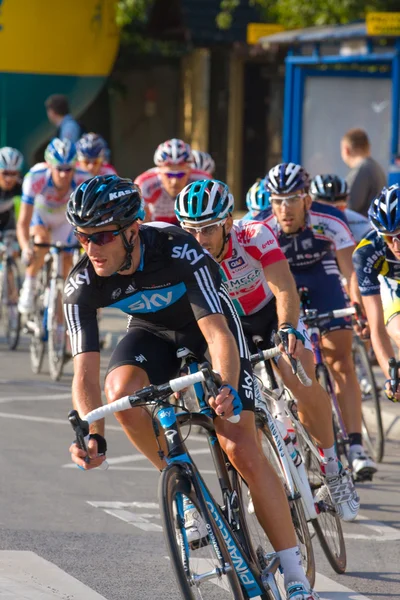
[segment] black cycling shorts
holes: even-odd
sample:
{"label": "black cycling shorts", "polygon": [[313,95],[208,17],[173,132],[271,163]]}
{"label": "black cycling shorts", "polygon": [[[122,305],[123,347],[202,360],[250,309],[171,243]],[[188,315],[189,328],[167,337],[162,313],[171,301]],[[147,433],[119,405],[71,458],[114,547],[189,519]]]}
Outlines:
{"label": "black cycling shorts", "polygon": [[[127,333],[117,346],[112,354],[107,372],[107,376],[115,368],[125,365],[131,365],[141,367],[147,374],[150,382],[155,385],[160,385],[178,376],[181,363],[181,359],[177,358],[176,353],[179,348],[186,347],[196,356],[199,361],[210,360],[208,355],[206,342],[196,322],[181,330],[173,331],[130,317],[130,327]],[[241,367],[238,390],[244,409],[254,411],[254,385],[249,357],[241,358]]]}
{"label": "black cycling shorts", "polygon": [[10,210],[12,211],[8,211],[1,213],[0,214],[0,231],[15,230],[16,228],[14,209]]}
{"label": "black cycling shorts", "polygon": [[248,315],[241,317],[242,326],[250,352],[255,353],[257,349],[252,339],[254,335],[262,336],[263,340],[262,348],[267,349],[275,346],[274,339],[274,335],[278,329],[278,321],[275,296],[267,305],[252,315]]}

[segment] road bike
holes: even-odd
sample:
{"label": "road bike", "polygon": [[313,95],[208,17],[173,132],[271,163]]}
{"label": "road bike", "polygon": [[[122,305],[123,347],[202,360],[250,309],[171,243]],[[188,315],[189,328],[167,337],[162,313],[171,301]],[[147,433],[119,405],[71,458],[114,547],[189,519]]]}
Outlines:
{"label": "road bike", "polygon": [[32,372],[38,374],[41,370],[47,342],[49,370],[51,379],[57,382],[61,377],[66,358],[67,333],[63,310],[63,291],[64,287],[63,268],[63,253],[74,251],[75,262],[79,256],[80,247],[75,245],[68,245],[60,242],[54,244],[44,243],[35,243],[34,246],[52,250],[45,256],[44,265],[38,273],[34,299],[34,309],[28,317],[26,324],[26,332],[31,335],[30,344],[30,355]]}
{"label": "road bike", "polygon": [[0,268],[0,318],[5,336],[6,342],[10,350],[15,350],[18,345],[20,334],[21,325],[20,314],[18,310],[18,299],[21,286],[21,279],[18,264],[15,258],[16,246],[16,233],[13,229],[0,232],[0,253],[1,257]]}
{"label": "road bike", "polygon": [[[165,540],[178,586],[183,598],[190,600],[211,600],[259,598],[263,600],[283,600],[275,579],[279,566],[279,558],[275,552],[264,553],[262,548],[255,547],[247,527],[240,486],[234,487],[234,482],[240,481],[240,475],[231,476],[235,471],[220,447],[212,419],[204,408],[199,412],[191,412],[184,408],[171,403],[171,395],[193,385],[201,384],[201,388],[209,395],[216,396],[220,382],[207,364],[203,364],[193,373],[172,380],[160,386],[151,385],[121,399],[92,411],[81,419],[77,411],[70,411],[69,419],[74,429],[79,447],[86,449],[85,439],[89,432],[89,425],[107,415],[136,406],[146,406],[150,408],[157,441],[160,434],[160,424],[165,433],[167,453],[163,453],[159,444],[160,454],[168,464],[161,473],[159,485],[159,501]],[[183,437],[181,427],[189,424],[203,427],[206,431],[220,489],[222,502],[218,503],[210,492],[184,443],[189,434]],[[185,525],[185,507],[192,504],[203,520],[207,533],[201,540],[189,541]]]}

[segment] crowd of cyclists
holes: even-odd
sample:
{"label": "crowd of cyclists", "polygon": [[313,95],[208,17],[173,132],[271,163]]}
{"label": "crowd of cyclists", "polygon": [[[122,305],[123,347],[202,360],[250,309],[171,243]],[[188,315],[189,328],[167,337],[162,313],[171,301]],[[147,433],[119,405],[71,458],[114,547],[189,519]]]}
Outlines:
{"label": "crowd of cyclists", "polygon": [[[32,312],[37,277],[47,251],[31,243],[79,242],[85,252],[73,268],[70,255],[64,261],[65,288],[64,307],[74,365],[72,396],[75,408],[83,415],[101,405],[98,309],[114,307],[129,315],[127,332],[112,352],[103,390],[109,403],[151,383],[159,385],[177,375],[180,363],[175,351],[188,346],[197,356],[207,358],[224,381],[217,396],[210,401],[221,446],[248,484],[257,517],[281,559],[288,600],[318,599],[305,577],[283,485],[261,451],[254,422],[255,384],[249,359],[257,335],[266,348],[273,346],[276,334],[285,351],[275,363],[282,381],[296,399],[299,418],[319,447],[325,481],[337,513],[345,522],[356,519],[360,504],[354,482],[372,478],[378,467],[363,446],[360,386],[352,359],[353,323],[347,318],[328,319],[323,323],[321,342],[325,359],[334,378],[338,400],[349,437],[349,468],[339,462],[335,445],[330,397],[316,378],[310,340],[300,314],[299,288],[308,288],[310,307],[325,312],[357,304],[365,315],[363,334],[369,332],[375,357],[386,378],[386,396],[399,401],[400,391],[389,370],[389,362],[400,343],[400,186],[384,187],[369,207],[369,219],[346,208],[349,192],[346,181],[334,174],[317,174],[312,180],[301,164],[279,163],[250,187],[246,199],[248,213],[241,219],[234,219],[234,199],[226,183],[214,178],[215,163],[208,153],[191,149],[183,140],[171,139],[157,146],[153,167],[132,180],[119,177],[108,161],[109,149],[101,136],[88,132],[75,144],[67,139],[53,139],[45,150],[44,161],[33,166],[22,179],[23,155],[9,146],[0,149],[0,231],[16,230],[25,276],[17,307],[23,317]],[[149,413],[142,407],[116,414],[129,440],[159,469],[163,468]],[[85,452],[73,443],[70,449],[73,461],[84,470],[98,467],[105,459],[107,446],[103,421],[91,425],[87,462]],[[292,358],[299,359],[313,384],[305,388],[292,372]],[[187,514],[188,535],[197,535],[202,526],[193,514]],[[232,415],[242,416],[238,424],[227,421]]]}

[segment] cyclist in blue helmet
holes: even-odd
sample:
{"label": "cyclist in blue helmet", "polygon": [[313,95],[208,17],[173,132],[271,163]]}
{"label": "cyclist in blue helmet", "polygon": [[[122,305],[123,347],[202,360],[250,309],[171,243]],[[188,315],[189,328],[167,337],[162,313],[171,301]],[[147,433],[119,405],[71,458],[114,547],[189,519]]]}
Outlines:
{"label": "cyclist in blue helmet", "polygon": [[117,173],[112,165],[107,164],[108,158],[108,147],[104,139],[98,134],[90,132],[84,135],[79,139],[76,145],[78,161],[78,166],[83,169],[89,172],[91,176],[106,175],[113,175]]}
{"label": "cyclist in blue helmet", "polygon": [[[388,188],[384,187],[379,195],[372,201],[368,213],[369,219],[373,230],[364,237],[358,245],[353,255],[353,262],[357,275],[359,287],[370,330],[372,344],[379,364],[386,378],[389,379],[389,370],[388,361],[393,355],[393,343],[400,349],[400,186],[396,184]],[[386,386],[386,392],[389,398],[395,401],[400,400],[400,389],[394,391],[387,381]]]}
{"label": "cyclist in blue helmet", "polygon": [[[310,194],[310,178],[307,172],[300,164],[282,163],[272,168],[265,179],[270,193],[271,207],[257,216],[256,220],[262,220],[273,229],[288,260],[298,288],[304,287],[309,289],[311,307],[322,313],[347,307],[348,299],[342,285],[343,276],[347,281],[352,302],[358,300],[357,283],[352,261],[352,254],[355,248],[355,242],[344,214],[333,206],[314,201]],[[349,318],[326,320],[322,329],[321,343],[325,359],[329,366],[336,384],[338,399],[350,441],[349,460],[355,478],[360,481],[370,479],[377,469],[376,465],[363,448],[362,439],[361,392],[352,357],[353,329]],[[334,448],[325,448],[327,460],[336,454]],[[339,475],[343,476],[343,470],[339,464]],[[354,493],[348,488],[349,495]]]}
{"label": "cyclist in blue helmet", "polygon": [[246,196],[246,205],[248,209],[248,213],[242,218],[245,220],[251,220],[262,211],[267,209],[270,204],[270,193],[267,188],[264,180],[258,179],[249,189]]}
{"label": "cyclist in blue helmet", "polygon": [[[76,168],[76,146],[70,140],[54,138],[45,149],[45,162],[39,163],[33,166],[24,178],[22,189],[22,195],[20,212],[17,224],[17,234],[24,262],[28,265],[26,270],[24,283],[20,295],[18,309],[23,314],[28,314],[32,311],[34,294],[37,274],[43,263],[46,249],[42,248],[33,249],[31,245],[31,237],[37,243],[61,242],[69,244],[73,239],[72,228],[66,220],[65,212],[66,204],[71,193],[79,184],[89,178],[89,173]],[[70,257],[65,257],[65,275],[71,266]]]}

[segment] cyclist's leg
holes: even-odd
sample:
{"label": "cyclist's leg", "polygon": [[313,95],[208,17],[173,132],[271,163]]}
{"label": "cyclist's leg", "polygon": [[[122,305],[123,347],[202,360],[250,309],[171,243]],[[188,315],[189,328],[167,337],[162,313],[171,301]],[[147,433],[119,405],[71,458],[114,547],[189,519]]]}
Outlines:
{"label": "cyclist's leg", "polygon": [[[112,402],[124,396],[131,394],[150,383],[157,384],[164,383],[178,374],[180,363],[176,356],[176,349],[172,343],[156,334],[152,328],[145,324],[132,327],[116,347],[111,358],[105,382],[105,392],[108,402]],[[161,469],[165,466],[165,462],[160,458],[150,414],[146,407],[138,407],[117,413],[116,417],[132,444],[150,460],[156,468]],[[166,451],[163,434],[161,429],[158,440]]]}
{"label": "cyclist's leg", "polygon": [[[22,313],[26,314],[31,312],[33,307],[33,301],[36,285],[36,276],[43,264],[45,255],[47,251],[45,248],[40,248],[36,247],[34,250],[34,254],[30,263],[26,268],[24,282],[20,293],[18,305],[18,310]],[[39,214],[34,211],[31,223],[30,231],[30,235],[33,239],[35,243],[49,243],[50,239],[50,234],[48,225],[43,221]]]}
{"label": "cyclist's leg", "polygon": [[[73,228],[65,219],[64,221],[52,227],[51,232],[51,242],[54,243],[58,242],[69,245],[72,245],[76,243],[76,239],[73,233]],[[67,251],[62,253],[63,275],[64,279],[66,279],[72,266],[72,262],[73,250]]]}

